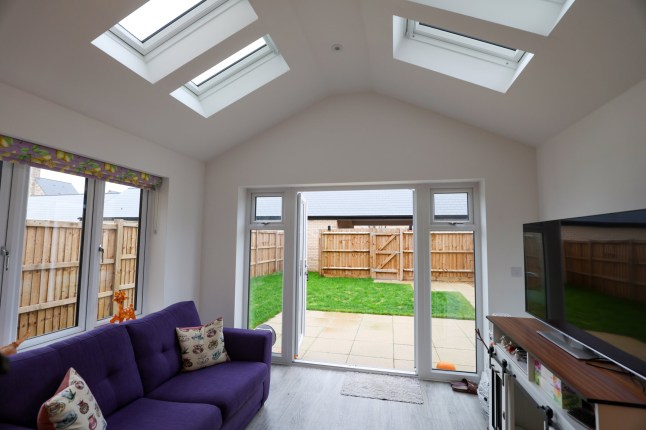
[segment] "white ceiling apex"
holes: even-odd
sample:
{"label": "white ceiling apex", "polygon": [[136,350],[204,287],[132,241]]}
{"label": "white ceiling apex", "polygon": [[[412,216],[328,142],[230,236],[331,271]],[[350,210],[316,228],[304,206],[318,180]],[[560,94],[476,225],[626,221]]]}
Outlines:
{"label": "white ceiling apex", "polygon": [[490,0],[486,1],[478,0],[409,0],[409,1],[476,18],[544,36],[548,36],[576,0]]}

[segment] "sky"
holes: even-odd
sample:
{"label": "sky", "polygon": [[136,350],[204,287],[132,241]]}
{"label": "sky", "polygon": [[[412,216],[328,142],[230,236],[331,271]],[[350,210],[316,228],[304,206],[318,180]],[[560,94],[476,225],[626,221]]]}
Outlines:
{"label": "sky", "polygon": [[[71,183],[76,189],[80,194],[83,189],[84,191],[85,178],[80,176],[57,172],[45,169],[41,169],[41,177],[43,178],[61,181]],[[128,186],[106,182],[106,191],[112,191],[121,192],[128,188]]]}

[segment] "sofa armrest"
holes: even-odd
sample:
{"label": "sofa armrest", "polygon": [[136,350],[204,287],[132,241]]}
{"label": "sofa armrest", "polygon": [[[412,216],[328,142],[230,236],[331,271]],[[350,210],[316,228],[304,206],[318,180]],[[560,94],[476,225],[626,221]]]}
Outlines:
{"label": "sofa armrest", "polygon": [[266,330],[254,330],[231,328],[224,328],[225,348],[233,361],[252,361],[263,362],[269,366],[271,365],[272,353],[272,333]]}

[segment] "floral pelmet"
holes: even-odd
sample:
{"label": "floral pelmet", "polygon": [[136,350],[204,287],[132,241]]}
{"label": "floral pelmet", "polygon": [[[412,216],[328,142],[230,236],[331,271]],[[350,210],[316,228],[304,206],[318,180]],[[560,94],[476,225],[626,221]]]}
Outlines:
{"label": "floral pelmet", "polygon": [[45,168],[59,172],[68,173],[139,188],[144,189],[156,189],[162,184],[162,178],[139,171],[129,169],[108,163],[91,159],[86,157],[51,148],[41,145],[6,136],[0,135],[0,160],[31,165],[31,166]]}

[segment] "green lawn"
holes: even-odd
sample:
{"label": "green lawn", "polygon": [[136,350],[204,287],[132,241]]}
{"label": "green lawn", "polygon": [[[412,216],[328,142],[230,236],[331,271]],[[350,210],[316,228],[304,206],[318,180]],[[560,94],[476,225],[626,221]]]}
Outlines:
{"label": "green lawn", "polygon": [[613,333],[631,337],[646,342],[646,327],[644,323],[643,306],[640,302],[616,297],[572,285],[566,285],[565,296],[567,313],[566,317],[567,321],[587,330]]}
{"label": "green lawn", "polygon": [[[413,290],[409,284],[402,284],[375,282],[367,278],[321,278],[318,273],[310,273],[307,290],[307,309],[312,310],[375,314],[413,316]],[[279,313],[282,308],[282,272],[268,275],[252,278],[250,290],[250,327],[254,327]],[[433,318],[469,319],[473,321],[475,312],[473,307],[459,292],[432,292]]]}

